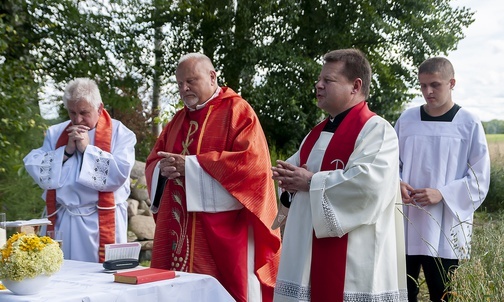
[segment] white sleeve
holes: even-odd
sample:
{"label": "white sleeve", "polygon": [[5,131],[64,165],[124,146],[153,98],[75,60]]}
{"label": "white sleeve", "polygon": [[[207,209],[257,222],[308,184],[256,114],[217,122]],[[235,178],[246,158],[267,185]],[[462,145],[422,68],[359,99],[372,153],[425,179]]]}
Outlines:
{"label": "white sleeve", "polygon": [[59,135],[58,129],[53,128],[47,131],[42,147],[33,150],[23,158],[25,168],[30,175],[39,186],[44,190],[53,189],[57,189],[63,186],[69,178],[74,165],[78,162],[73,156],[63,164],[64,150],[64,146],[55,149],[54,145]]}
{"label": "white sleeve", "polygon": [[351,155],[345,168],[341,169],[318,172],[313,176],[310,189],[310,199],[312,214],[313,227],[318,238],[331,237],[340,237],[361,226],[375,223],[381,216],[383,211],[395,200],[399,185],[398,164],[398,145],[396,133],[390,125],[380,118],[371,118],[365,125],[356,141],[355,148]]}
{"label": "white sleeve", "polygon": [[226,190],[221,184],[202,169],[198,161],[196,156],[185,156],[185,172],[186,194],[187,210],[190,212],[207,212],[212,213],[243,209],[243,205]]}
{"label": "white sleeve", "polygon": [[136,137],[134,133],[121,124],[115,128],[113,135],[112,148],[111,152],[107,152],[94,145],[89,144],[83,154],[81,170],[77,181],[81,184],[98,191],[113,192],[124,186],[129,188],[130,174],[135,162],[135,151]]}

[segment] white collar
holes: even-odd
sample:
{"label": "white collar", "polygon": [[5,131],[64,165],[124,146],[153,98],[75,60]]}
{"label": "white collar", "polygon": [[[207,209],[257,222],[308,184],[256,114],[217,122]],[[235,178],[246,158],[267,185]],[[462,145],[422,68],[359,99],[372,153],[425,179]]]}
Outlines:
{"label": "white collar", "polygon": [[194,111],[199,110],[205,107],[207,104],[209,102],[218,96],[221,90],[221,89],[218,85],[217,88],[215,92],[213,94],[208,100],[201,104],[195,105],[197,106],[193,109],[186,106],[190,111]]}

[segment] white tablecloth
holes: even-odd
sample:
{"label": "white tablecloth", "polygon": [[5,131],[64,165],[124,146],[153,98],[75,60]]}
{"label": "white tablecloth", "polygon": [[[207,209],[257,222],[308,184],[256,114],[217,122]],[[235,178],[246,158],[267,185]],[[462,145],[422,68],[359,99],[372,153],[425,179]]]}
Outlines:
{"label": "white tablecloth", "polygon": [[136,285],[115,283],[113,274],[105,273],[102,264],[65,260],[61,270],[52,276],[49,286],[37,294],[24,296],[14,295],[8,290],[0,290],[0,302],[7,302],[13,301],[34,302],[114,302],[142,302],[189,301],[193,302],[200,301],[220,302],[235,301],[215,278],[206,275],[177,272],[177,277],[173,279]]}

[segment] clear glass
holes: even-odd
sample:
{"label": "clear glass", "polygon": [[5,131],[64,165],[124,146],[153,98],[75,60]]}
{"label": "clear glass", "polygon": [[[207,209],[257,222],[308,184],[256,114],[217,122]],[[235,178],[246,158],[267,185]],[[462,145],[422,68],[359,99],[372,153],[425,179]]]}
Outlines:
{"label": "clear glass", "polygon": [[6,213],[0,213],[0,248],[4,248],[3,247],[7,240],[6,221]]}

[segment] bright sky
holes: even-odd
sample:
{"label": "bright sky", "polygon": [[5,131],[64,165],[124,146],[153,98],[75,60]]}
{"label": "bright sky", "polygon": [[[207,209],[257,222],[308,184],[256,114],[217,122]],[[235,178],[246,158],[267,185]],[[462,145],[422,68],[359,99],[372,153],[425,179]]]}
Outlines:
{"label": "bright sky", "polygon": [[[504,0],[455,0],[451,4],[456,7],[466,6],[475,12],[475,20],[464,32],[466,37],[460,41],[456,50],[450,53],[447,57],[453,64],[455,72],[456,85],[452,94],[454,102],[472,111],[483,121],[489,121],[493,119],[504,120],[504,17]],[[414,100],[411,105],[418,105],[424,103],[423,97]]]}

